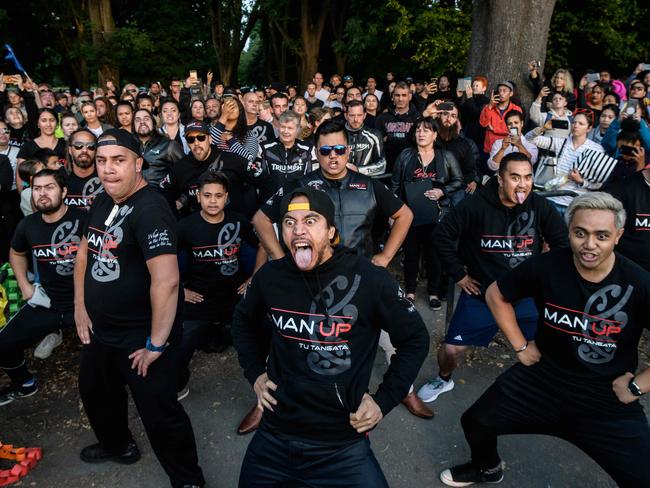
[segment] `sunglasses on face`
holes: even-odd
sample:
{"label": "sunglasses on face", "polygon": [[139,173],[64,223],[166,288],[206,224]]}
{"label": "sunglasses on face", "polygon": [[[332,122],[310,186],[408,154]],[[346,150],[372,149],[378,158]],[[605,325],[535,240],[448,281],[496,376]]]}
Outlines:
{"label": "sunglasses on face", "polygon": [[332,146],[321,146],[319,149],[319,153],[324,156],[329,156],[333,149],[337,155],[344,155],[346,151],[347,147],[348,146],[342,145],[336,145]]}
{"label": "sunglasses on face", "polygon": [[77,150],[81,150],[84,148],[86,148],[91,151],[95,151],[97,146],[96,147],[96,143],[92,142],[83,143],[81,142],[75,142],[72,146],[73,148]]}
{"label": "sunglasses on face", "polygon": [[0,129],[0,133],[5,134],[9,134],[10,132],[11,131],[7,128],[2,128],[4,129]]}
{"label": "sunglasses on face", "polygon": [[50,89],[43,89],[39,90],[39,93],[52,93],[54,92]]}
{"label": "sunglasses on face", "polygon": [[186,139],[189,145],[195,142],[195,140],[198,140],[199,142],[203,142],[206,140],[207,136],[205,135],[199,135],[195,136],[187,136]]}

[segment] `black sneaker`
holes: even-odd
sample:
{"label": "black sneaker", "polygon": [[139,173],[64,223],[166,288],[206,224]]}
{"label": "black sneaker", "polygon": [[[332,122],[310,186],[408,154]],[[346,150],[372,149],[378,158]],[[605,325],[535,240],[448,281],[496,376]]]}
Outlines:
{"label": "black sneaker", "polygon": [[449,469],[444,470],[440,475],[440,479],[445,485],[455,487],[463,487],[478,483],[486,483],[493,484],[500,483],[503,479],[503,465],[501,462],[494,468],[487,470],[481,470],[471,463],[455,466]]}
{"label": "black sneaker", "polygon": [[429,305],[432,310],[440,310],[441,308],[441,301],[437,298],[434,297],[429,299]]}
{"label": "black sneaker", "polygon": [[85,462],[90,463],[101,463],[107,461],[114,461],[121,464],[132,464],[136,462],[140,459],[140,453],[136,443],[132,440],[123,451],[118,453],[112,453],[107,451],[98,443],[85,447],[80,454],[80,459]]}
{"label": "black sneaker", "polygon": [[16,385],[12,384],[0,391],[0,406],[6,405],[12,402],[17,399],[31,396],[35,394],[38,390],[38,386],[36,380],[34,380],[31,386]]}

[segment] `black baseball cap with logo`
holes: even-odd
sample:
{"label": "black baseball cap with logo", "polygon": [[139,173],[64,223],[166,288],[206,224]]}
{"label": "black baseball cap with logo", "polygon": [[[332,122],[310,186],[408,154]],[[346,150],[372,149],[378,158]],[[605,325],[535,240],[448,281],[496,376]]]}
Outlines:
{"label": "black baseball cap with logo", "polygon": [[[334,204],[329,196],[323,191],[307,186],[295,189],[288,193],[282,198],[280,208],[280,215],[282,219],[289,211],[298,210],[307,210],[315,212],[321,215],[325,218],[328,225],[336,227],[335,222],[335,209]],[[307,198],[308,202],[304,203],[291,203],[296,196],[303,196]],[[337,245],[340,240],[337,228],[333,243]]]}
{"label": "black baseball cap with logo", "polygon": [[[112,128],[104,131],[97,139],[97,146],[98,148],[103,146],[114,145],[120,146],[130,150],[135,153],[139,157],[143,157],[143,152],[142,145],[137,137],[131,133],[123,129],[116,128]],[[143,169],[146,169],[149,165],[145,158],[143,164]]]}
{"label": "black baseball cap with logo", "polygon": [[209,126],[202,121],[196,120],[192,120],[185,125],[185,134],[193,132],[197,132],[205,134],[210,134]]}

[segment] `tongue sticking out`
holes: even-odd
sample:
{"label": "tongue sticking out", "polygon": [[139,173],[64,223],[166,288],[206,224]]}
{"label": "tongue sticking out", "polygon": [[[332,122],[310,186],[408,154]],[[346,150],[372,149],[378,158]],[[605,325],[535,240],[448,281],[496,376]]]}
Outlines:
{"label": "tongue sticking out", "polygon": [[526,198],[526,194],[523,192],[516,192],[516,197],[519,204],[523,204]]}
{"label": "tongue sticking out", "polygon": [[311,263],[312,259],[312,249],[308,247],[298,248],[295,253],[295,262],[299,269],[306,270]]}

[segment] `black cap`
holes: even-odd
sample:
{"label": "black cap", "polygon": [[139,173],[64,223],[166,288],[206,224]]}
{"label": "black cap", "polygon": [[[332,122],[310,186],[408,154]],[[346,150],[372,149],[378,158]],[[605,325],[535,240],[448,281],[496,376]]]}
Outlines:
{"label": "black cap", "polygon": [[[293,190],[282,198],[281,205],[281,214],[282,218],[288,211],[295,210],[310,210],[322,215],[330,226],[334,226],[335,207],[332,201],[328,195],[323,191],[310,187],[302,187]],[[307,197],[308,203],[302,204],[293,204],[301,207],[299,208],[292,208],[291,202],[294,197],[300,195]]]}
{"label": "black cap", "polygon": [[185,125],[185,134],[192,132],[199,132],[205,134],[210,134],[208,125],[201,121],[197,120],[192,120]]}
{"label": "black cap", "polygon": [[[104,131],[98,138],[97,147],[112,145],[117,145],[128,149],[135,153],[138,157],[142,157],[142,146],[138,138],[131,133],[123,129],[116,128],[112,128]],[[148,168],[148,163],[145,158],[143,165],[143,169]]]}

